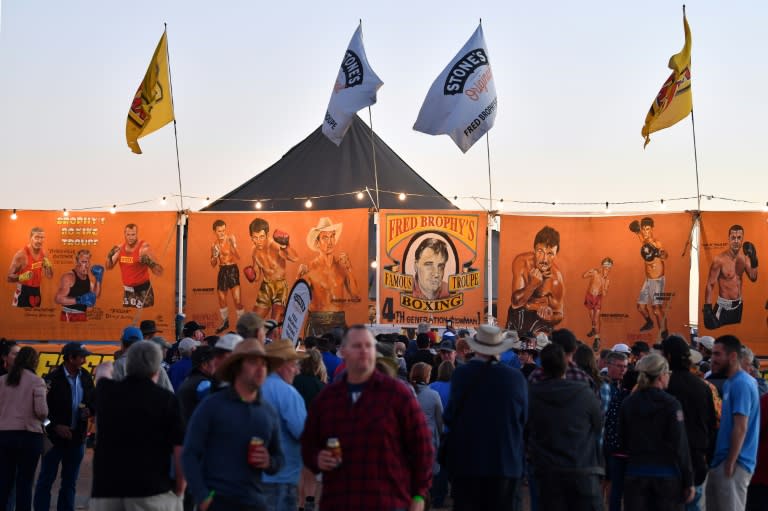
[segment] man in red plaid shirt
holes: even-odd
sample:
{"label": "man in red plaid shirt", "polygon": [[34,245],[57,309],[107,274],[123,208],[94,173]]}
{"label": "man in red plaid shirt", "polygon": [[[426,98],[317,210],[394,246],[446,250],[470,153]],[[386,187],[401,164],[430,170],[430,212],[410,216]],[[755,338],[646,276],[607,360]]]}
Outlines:
{"label": "man in red plaid shirt", "polygon": [[[363,324],[349,327],[342,341],[341,352],[346,365],[346,372],[336,381],[324,388],[311,405],[301,440],[303,460],[306,466],[315,473],[323,472],[323,489],[320,510],[413,511],[423,511],[432,476],[433,451],[430,432],[423,414],[411,390],[403,383],[375,370],[376,340]],[[327,448],[328,438],[339,439],[341,455]]]}

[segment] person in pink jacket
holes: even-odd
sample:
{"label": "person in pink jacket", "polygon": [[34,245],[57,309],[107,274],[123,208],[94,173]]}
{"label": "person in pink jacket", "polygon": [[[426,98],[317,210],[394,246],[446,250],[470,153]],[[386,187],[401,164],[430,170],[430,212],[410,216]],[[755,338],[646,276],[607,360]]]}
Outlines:
{"label": "person in pink jacket", "polygon": [[18,353],[7,375],[0,377],[0,509],[6,509],[14,480],[16,488],[15,510],[20,511],[27,511],[31,509],[34,476],[43,448],[43,422],[49,413],[46,398],[46,386],[44,380],[35,374],[40,359],[36,350],[30,347],[23,347]]}

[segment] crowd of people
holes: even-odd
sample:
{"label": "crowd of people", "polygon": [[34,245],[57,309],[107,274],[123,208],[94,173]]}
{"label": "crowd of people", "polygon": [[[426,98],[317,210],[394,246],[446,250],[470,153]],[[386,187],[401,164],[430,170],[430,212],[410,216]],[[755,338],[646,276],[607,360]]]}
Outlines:
{"label": "crowd of people", "polygon": [[38,352],[9,341],[0,342],[0,511],[50,510],[54,481],[61,475],[56,510],[74,510],[77,480],[87,444],[93,446],[93,480],[88,508],[97,511],[127,510],[280,511],[346,510],[419,511],[451,507],[455,510],[522,510],[524,499],[531,510],[768,510],[768,389],[752,351],[733,335],[698,338],[693,345],[680,335],[669,335],[658,345],[620,343],[596,353],[566,328],[536,335],[481,325],[475,331],[446,329],[441,336],[428,324],[419,324],[412,335],[374,334],[363,324],[294,342],[281,338],[276,324],[244,312],[232,332],[210,336],[194,320],[185,324],[179,341],[168,343],[151,320],[124,329],[115,361],[102,363],[92,373],[82,368],[89,353],[86,345],[72,341],[63,347],[61,363],[42,378],[37,375]]}

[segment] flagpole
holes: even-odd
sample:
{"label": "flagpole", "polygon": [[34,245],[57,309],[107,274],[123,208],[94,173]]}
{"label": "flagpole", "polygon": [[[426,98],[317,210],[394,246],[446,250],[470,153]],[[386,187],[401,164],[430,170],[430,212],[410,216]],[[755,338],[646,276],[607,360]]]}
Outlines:
{"label": "flagpole", "polygon": [[[172,80],[169,46],[166,34],[166,44],[168,65],[170,96],[172,108],[174,115],[173,123],[177,166],[178,184],[179,188],[180,208],[183,212],[184,208],[183,201],[184,197],[182,189],[182,183],[180,165],[179,151],[178,144],[177,125],[175,117],[175,108],[173,103]],[[165,32],[167,32],[167,23],[164,22]]]}
{"label": "flagpole", "polygon": [[371,108],[372,107],[368,106],[370,129],[371,143],[372,149],[372,153],[374,176],[375,180],[376,202],[375,206],[377,211],[380,209],[379,194],[379,190],[377,168],[375,147],[374,138],[374,134],[372,120],[372,113]]}
{"label": "flagpole", "polygon": [[173,102],[172,81],[169,46],[167,39],[167,23],[164,23],[164,32],[166,32],[166,44],[168,67],[170,95],[171,104],[174,115],[173,122],[176,158],[177,162],[177,171],[179,190],[180,208],[178,226],[178,260],[177,264],[178,278],[178,291],[177,314],[183,315],[184,291],[184,233],[186,221],[186,216],[184,212],[183,195],[177,132],[177,125],[175,117],[175,110]]}
{"label": "flagpole", "polygon": [[694,114],[692,108],[691,113],[691,118],[693,138],[694,157],[695,167],[696,180],[697,198],[697,210],[700,211],[701,209],[701,202],[700,185],[698,165],[697,151],[695,129]]}
{"label": "flagpole", "polygon": [[493,209],[493,200],[489,140],[489,132],[485,132],[488,170],[489,192],[489,205],[487,225],[487,276],[486,274],[488,307],[487,310],[487,324],[492,324],[492,308],[493,302],[492,298],[493,292],[493,263],[492,244],[493,220],[495,216]]}

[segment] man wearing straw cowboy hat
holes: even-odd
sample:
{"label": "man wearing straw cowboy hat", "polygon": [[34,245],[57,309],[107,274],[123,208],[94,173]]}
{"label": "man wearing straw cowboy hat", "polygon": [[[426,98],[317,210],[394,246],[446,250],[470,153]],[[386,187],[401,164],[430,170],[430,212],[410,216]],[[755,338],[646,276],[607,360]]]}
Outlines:
{"label": "man wearing straw cowboy hat", "polygon": [[454,371],[448,404],[443,417],[449,433],[446,461],[448,472],[453,476],[454,506],[455,511],[514,509],[516,492],[523,473],[523,432],[527,417],[528,403],[526,382],[520,371],[498,362],[498,355],[510,349],[515,341],[515,337],[504,337],[499,327],[482,325],[477,328],[476,336],[466,339],[476,355]]}
{"label": "man wearing straw cowboy hat", "polygon": [[329,217],[320,217],[317,226],[310,229],[307,235],[307,244],[311,250],[319,253],[308,265],[301,264],[298,278],[306,280],[312,290],[312,300],[310,305],[307,332],[313,335],[320,335],[335,327],[344,327],[346,323],[344,309],[346,303],[360,301],[358,285],[354,277],[351,262],[347,254],[342,252],[336,255],[334,251],[342,232],[343,223],[334,224]]}
{"label": "man wearing straw cowboy hat", "polygon": [[247,511],[265,511],[267,506],[260,481],[263,473],[274,474],[284,465],[279,435],[279,418],[274,408],[262,399],[260,388],[266,379],[269,368],[281,361],[265,352],[259,339],[251,338],[239,342],[229,357],[222,362],[217,371],[217,377],[230,383],[229,387],[208,397],[197,406],[188,426],[183,455],[183,464],[190,491],[200,511],[215,511],[235,509]]}
{"label": "man wearing straw cowboy hat", "polygon": [[297,507],[297,487],[301,475],[302,463],[299,440],[306,420],[306,406],[304,400],[292,384],[295,377],[300,372],[299,361],[309,357],[307,353],[296,351],[292,341],[285,339],[275,340],[265,347],[266,353],[282,361],[277,362],[261,388],[263,399],[275,408],[280,420],[280,443],[284,453],[285,463],[279,472],[273,475],[263,474],[262,481],[269,509],[273,511],[295,511]]}

